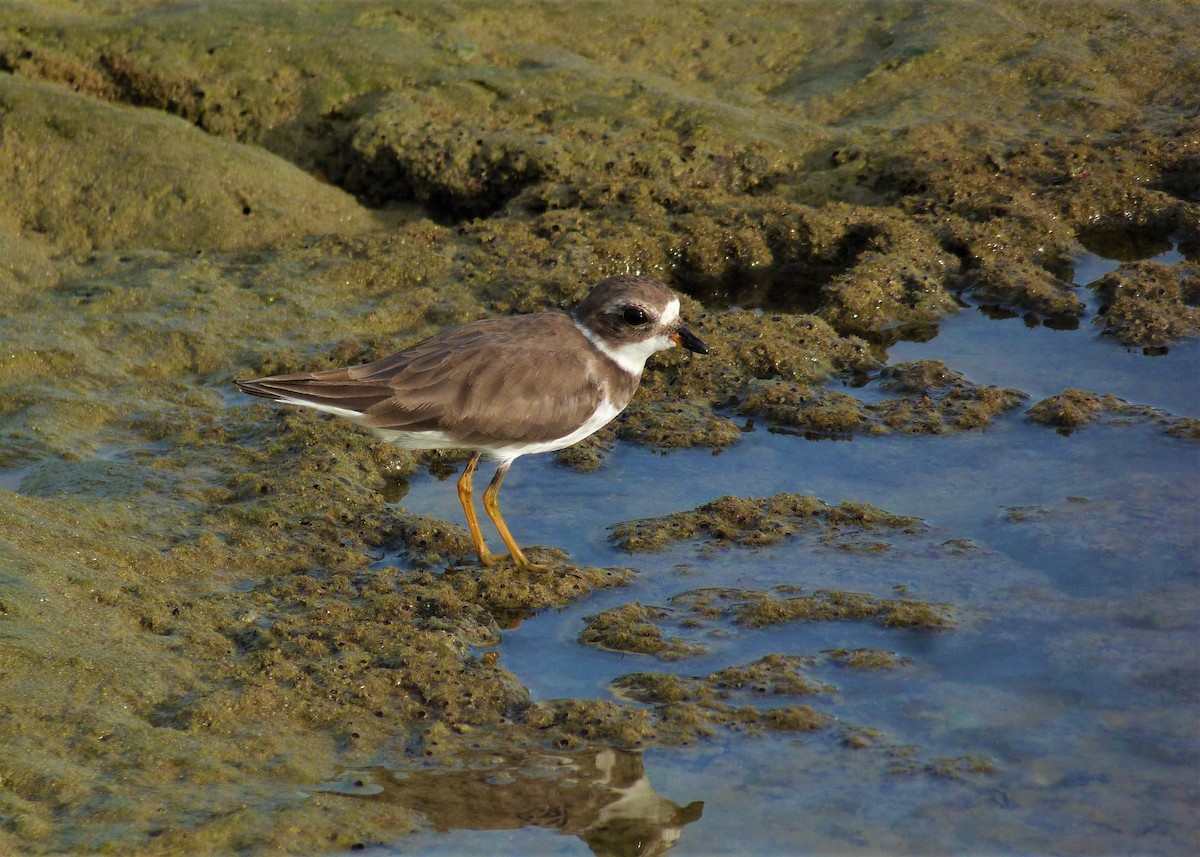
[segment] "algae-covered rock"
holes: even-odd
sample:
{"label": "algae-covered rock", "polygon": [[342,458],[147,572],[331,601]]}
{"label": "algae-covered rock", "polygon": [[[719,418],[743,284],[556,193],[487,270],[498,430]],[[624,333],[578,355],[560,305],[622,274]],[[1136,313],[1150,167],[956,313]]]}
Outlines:
{"label": "algae-covered rock", "polygon": [[996,417],[1016,409],[1026,397],[1021,391],[1009,388],[975,385],[939,361],[920,361],[890,367],[881,373],[881,387],[886,390],[898,390],[908,395],[902,398],[873,403],[865,407],[876,421],[876,425],[888,430],[914,434],[937,434],[986,428]]}
{"label": "algae-covered rock", "polygon": [[1103,302],[1097,322],[1103,323],[1105,332],[1125,344],[1154,349],[1163,347],[1179,339],[1200,333],[1200,264],[1191,261],[1170,266],[1148,261],[1130,263],[1092,283],[1090,287]]}
{"label": "algae-covered rock", "polygon": [[1035,404],[1028,412],[1030,419],[1065,429],[1075,428],[1088,424],[1096,418],[1104,401],[1103,397],[1080,390],[1066,390],[1063,394],[1045,399]]}
{"label": "algae-covered rock", "polygon": [[575,749],[592,743],[623,748],[631,748],[643,746],[655,738],[655,727],[650,712],[606,701],[554,700],[536,704],[525,716],[534,718],[547,743],[563,749]]}
{"label": "algae-covered rock", "polygon": [[894,652],[881,649],[857,649],[851,650],[839,649],[830,651],[825,653],[828,658],[834,662],[849,669],[866,670],[894,669],[911,662],[911,658],[899,656]]}
{"label": "algae-covered rock", "polygon": [[753,382],[738,408],[738,413],[763,417],[780,429],[795,429],[814,437],[863,433],[878,435],[894,433],[915,434],[938,434],[985,429],[998,417],[1017,408],[1026,396],[1016,389],[977,385],[939,361],[919,361],[887,367],[879,373],[880,388],[888,392],[899,392],[901,396],[875,401],[864,401],[835,389],[777,381]]}
{"label": "algae-covered rock", "polygon": [[950,605],[932,603],[909,598],[880,598],[864,593],[824,590],[807,594],[794,592],[787,588],[777,592],[728,588],[707,588],[680,594],[672,598],[672,605],[706,621],[723,620],[754,628],[796,621],[851,621],[872,620],[887,628],[914,628],[926,630],[940,630],[952,628],[956,625]]}
{"label": "algae-covered rock", "polygon": [[[659,550],[675,541],[703,538],[714,547],[734,545],[763,546],[774,544],[805,531],[820,532],[823,543],[853,549],[862,534],[876,530],[914,534],[925,527],[920,519],[890,514],[867,504],[844,503],[835,508],[814,497],[781,493],[768,498],[722,497],[691,510],[660,517],[620,523],[611,528],[611,538],[620,546],[630,552]],[[886,549],[886,543],[872,542],[880,549]]]}
{"label": "algae-covered rock", "polygon": [[53,85],[0,74],[3,135],[0,139],[0,206],[22,229],[48,236],[55,250],[77,252],[118,247],[169,249],[186,252],[254,246],[314,234],[360,232],[375,225],[372,216],[343,191],[315,180],[288,162],[263,150],[208,136],[181,119],[156,111],[101,103]]}
{"label": "algae-covered rock", "polygon": [[833,723],[833,717],[806,704],[761,705],[785,697],[829,694],[833,688],[804,676],[802,671],[812,663],[811,659],[798,656],[769,655],[752,663],[728,668],[706,676],[682,676],[653,672],[627,674],[615,680],[611,688],[621,697],[652,705],[659,739],[669,743],[688,743],[715,734],[717,730],[808,732],[824,728]]}
{"label": "algae-covered rock", "polygon": [[651,654],[665,660],[675,660],[700,654],[706,651],[704,646],[666,635],[651,621],[669,618],[670,611],[631,603],[607,610],[586,619],[588,623],[578,637],[581,643],[616,652]]}
{"label": "algae-covered rock", "polygon": [[635,399],[623,414],[616,434],[621,439],[660,449],[700,446],[718,451],[736,442],[741,434],[740,429],[726,417],[714,413],[709,403],[693,401],[646,404],[644,399]]}
{"label": "algae-covered rock", "polygon": [[1176,417],[1160,409],[1149,406],[1133,404],[1109,394],[1098,394],[1083,390],[1069,389],[1058,395],[1048,397],[1033,405],[1027,412],[1028,420],[1054,427],[1061,433],[1066,434],[1100,420],[1118,423],[1147,423],[1161,427],[1167,434],[1184,439],[1199,439],[1200,433],[1197,429],[1199,422],[1194,418]]}
{"label": "algae-covered rock", "polygon": [[753,627],[762,627],[783,622],[802,621],[855,620],[871,619],[887,627],[911,627],[929,630],[953,627],[954,623],[945,605],[935,605],[909,599],[879,599],[865,594],[824,591],[806,595],[779,598],[764,594],[757,594],[733,608],[736,622]]}
{"label": "algae-covered rock", "polygon": [[782,382],[761,382],[752,385],[738,409],[739,413],[761,417],[778,426],[786,426],[819,436],[844,435],[870,427],[872,422],[865,403],[850,395],[840,391]]}

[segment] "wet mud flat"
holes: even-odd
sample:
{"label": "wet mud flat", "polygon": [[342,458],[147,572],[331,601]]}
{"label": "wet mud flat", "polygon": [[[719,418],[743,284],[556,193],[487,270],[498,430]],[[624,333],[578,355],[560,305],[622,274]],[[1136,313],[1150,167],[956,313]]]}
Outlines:
{"label": "wet mud flat", "polygon": [[[983,741],[941,741],[918,721],[882,729],[890,714],[837,707],[856,688],[893,677],[932,694],[960,662],[918,657],[922,647],[953,647],[979,628],[979,612],[1003,614],[1012,594],[995,585],[975,591],[888,564],[919,553],[1011,570],[981,535],[945,526],[946,507],[830,473],[819,486],[801,474],[833,441],[912,462],[936,496],[938,463],[976,439],[1017,438],[1066,461],[1102,432],[1130,432],[1184,473],[1197,435],[1196,409],[1121,389],[1035,388],[1000,371],[986,380],[947,356],[888,354],[931,339],[966,306],[1189,370],[1180,357],[1195,354],[1200,277],[1199,35],[1187,3],[806,4],[763,8],[753,16],[710,4],[591,8],[580,36],[576,12],[558,4],[84,4],[0,9],[0,850],[17,853],[311,853],[398,842],[418,827],[449,830],[481,810],[436,803],[438,794],[485,795],[498,783],[529,796],[530,804],[580,808],[575,826],[557,829],[597,844],[626,841],[614,829],[688,848],[688,830],[724,818],[715,798],[673,790],[626,811],[651,761],[672,783],[669,761],[810,746],[830,771],[860,748],[883,748],[872,770],[986,791],[997,770],[1028,770],[1028,755],[976,752]],[[675,353],[657,357],[622,419],[524,482],[559,532],[539,530],[537,509],[521,509],[519,467],[506,491],[510,523],[542,544],[550,573],[461,564],[470,548],[455,512],[424,504],[430,474],[442,477],[462,465],[454,455],[412,455],[378,443],[343,423],[239,399],[230,379],[372,359],[452,323],[570,304],[595,281],[618,272],[652,273],[690,296],[683,311],[713,353],[697,360]],[[1165,667],[1139,680],[1169,713],[1154,736],[1194,759],[1196,748],[1175,734],[1179,700],[1195,665],[1170,646],[1189,627],[1141,590],[1116,616],[1074,589],[1053,602],[1063,615],[1089,615],[1098,640],[1108,621],[1163,632],[1151,637]],[[1108,496],[1086,503],[1049,495],[1031,474],[1004,523],[1025,532],[1022,551],[1115,520],[1119,533],[1150,528],[1155,485],[1132,476],[1140,518]],[[1154,850],[1191,853],[1198,832],[1178,808],[1195,803],[1179,769],[1147,749],[1149,779],[1171,792],[1165,810],[1138,798],[1127,816],[1086,820],[1124,842],[1155,828]],[[634,666],[566,694],[542,692],[543,674],[567,656],[611,658],[624,651]],[[662,464],[706,462],[630,497],[621,511],[587,498],[627,490],[643,451],[669,452]],[[1186,482],[1161,481],[1164,558],[1189,551]],[[571,614],[572,633],[539,661],[527,661],[520,634]],[[1089,248],[1116,266],[1088,286],[1072,283],[1071,266]],[[1164,585],[1175,604],[1196,605],[1196,585],[1168,561]],[[1049,828],[1028,847],[1085,851],[1092,839]],[[987,491],[969,461],[940,476],[959,491]],[[797,570],[772,565],[790,550],[844,559]],[[853,629],[800,647],[787,628]],[[949,851],[970,846],[974,828],[944,833]],[[863,846],[920,851],[920,840],[875,840]],[[1138,538],[1101,541],[1123,557],[1136,556]],[[525,812],[488,822],[493,830],[532,824]],[[1133,729],[1133,717],[1111,705],[1112,730]],[[721,640],[772,639],[747,650]]]}

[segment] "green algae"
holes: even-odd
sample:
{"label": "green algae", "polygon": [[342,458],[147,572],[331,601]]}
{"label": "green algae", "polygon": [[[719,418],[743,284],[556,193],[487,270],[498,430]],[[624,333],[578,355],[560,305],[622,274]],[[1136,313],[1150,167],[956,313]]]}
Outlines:
{"label": "green algae", "polygon": [[[270,3],[220,4],[186,21],[152,6],[126,16],[38,14],[3,32],[1,63],[24,78],[60,83],[101,103],[145,105],[176,116],[213,136],[260,146],[378,207],[415,202],[439,218],[459,221],[502,213],[466,229],[492,246],[523,246],[537,258],[602,268],[630,261],[646,272],[678,269],[683,282],[701,291],[747,279],[765,280],[788,306],[816,310],[843,331],[884,331],[899,322],[927,322],[953,310],[952,291],[971,287],[985,299],[1055,317],[1078,317],[1082,304],[1053,272],[1070,253],[1075,230],[1121,220],[1133,227],[1194,224],[1194,167],[1183,126],[1166,124],[1167,134],[1145,133],[1141,99],[1182,106],[1189,103],[1178,6],[1154,3],[1122,31],[1096,6],[1076,9],[1074,26],[1059,27],[1051,10],[1006,3],[1006,12],[925,30],[917,6],[899,3],[884,16],[893,30],[886,45],[848,42],[840,21],[854,9],[819,3],[783,26],[712,8],[702,15],[704,25],[739,37],[690,47],[654,16],[615,16],[564,44],[564,10],[538,4],[521,9],[523,42],[507,43],[494,8],[469,4],[452,17],[438,4],[412,4],[402,15],[379,9],[282,10]],[[1156,44],[1135,74],[1120,51],[1099,51],[1063,35],[1079,28],[1128,44]],[[821,74],[799,74],[787,57],[802,57]],[[814,79],[856,84],[828,91]],[[1096,99],[1118,108],[1097,117]]]}
{"label": "green algae", "polygon": [[1118,270],[1097,280],[1089,286],[1103,302],[1098,320],[1103,322],[1105,333],[1125,344],[1151,349],[1161,348],[1177,340],[1200,333],[1200,265],[1194,262],[1184,262],[1170,267],[1150,261],[1139,261],[1122,265]]}
{"label": "green algae", "polygon": [[[1121,6],[1000,3],[986,15],[915,4],[785,7],[748,17],[737,7],[630,7],[579,26],[578,11],[560,4],[375,6],[221,2],[181,12],[170,4],[86,2],[67,7],[19,4],[0,10],[0,158],[0,467],[22,473],[0,506],[0,620],[6,640],[0,692],[0,852],[315,852],[392,839],[415,824],[405,808],[300,792],[338,767],[392,756],[449,761],[465,747],[641,745],[697,740],[721,727],[806,729],[826,720],[803,705],[764,710],[743,699],[708,711],[666,702],[656,714],[614,703],[530,703],[526,690],[487,653],[502,625],[628,580],[629,570],[580,568],[548,551],[549,575],[435,569],[468,553],[460,528],[389,509],[383,502],[424,463],[329,419],[223,400],[230,377],[369,360],[454,322],[569,303],[605,274],[652,272],[704,299],[683,308],[713,352],[704,360],[669,354],[653,364],[627,417],[581,459],[595,468],[614,437],[659,447],[730,445],[738,430],[716,407],[822,433],[973,430],[1013,406],[1011,391],[971,387],[949,369],[896,378],[903,404],[876,413],[819,387],[835,374],[860,377],[880,365],[868,344],[953,311],[956,292],[1053,320],[1078,317],[1082,305],[1060,276],[1065,258],[1090,234],[1197,236],[1194,74],[1187,4]],[[713,544],[768,544],[808,530],[849,549],[876,550],[909,525],[866,508],[734,497],[661,538],[713,537]],[[1113,335],[1152,345],[1193,331],[1191,273],[1131,267],[1103,292]],[[942,607],[817,593],[733,599],[747,618],[851,618],[932,627]],[[1054,421],[1140,418],[1102,398]],[[710,602],[690,619],[740,615]],[[1174,420],[1167,431],[1196,437],[1195,421]]]}
{"label": "green algae", "polygon": [[622,748],[635,748],[647,746],[655,742],[656,730],[650,712],[604,700],[593,701],[577,700],[552,700],[533,704],[525,714],[526,723],[538,730],[541,740],[551,746],[567,750],[579,749],[591,743]]}
{"label": "green algae", "polygon": [[319,183],[287,161],[258,149],[211,137],[182,120],[161,113],[104,103],[41,82],[5,75],[0,78],[0,97],[7,127],[20,129],[19,133],[6,133],[0,146],[0,163],[4,163],[2,204],[19,228],[48,236],[57,253],[121,247],[145,247],[186,252],[200,246],[208,248],[253,247],[308,234],[362,231],[374,227],[374,218],[342,190]]}
{"label": "green algae", "polygon": [[992,774],[996,772],[996,762],[985,757],[967,755],[956,757],[938,757],[919,764],[906,764],[900,761],[891,768],[894,774],[904,774],[922,772],[943,778],[963,778],[973,776]]}
{"label": "green algae", "polygon": [[1047,398],[1036,404],[1029,411],[1030,419],[1065,429],[1077,428],[1093,421],[1101,410],[1102,397],[1080,390],[1067,390],[1061,395]]}
{"label": "green algae", "polygon": [[826,656],[833,662],[850,669],[865,670],[895,669],[911,662],[910,658],[898,656],[895,652],[879,649],[857,649],[851,650],[839,649],[826,652]]}
{"label": "green algae", "polygon": [[617,438],[658,449],[700,446],[719,451],[733,444],[739,439],[741,431],[731,420],[713,412],[710,404],[693,400],[664,406],[661,402],[647,402],[647,394],[643,394],[627,408],[617,430]]}
{"label": "green algae", "polygon": [[[710,646],[667,633],[664,629],[674,629],[691,636],[703,631],[711,640],[725,635],[732,626],[755,630],[792,622],[871,621],[886,629],[945,631],[957,626],[952,606],[908,598],[880,598],[864,593],[823,590],[807,594],[793,586],[779,586],[773,591],[712,587],[682,592],[671,597],[668,607],[648,607],[636,602],[622,604],[587,618],[588,624],[578,637],[581,643],[621,654],[650,655],[669,662],[706,653]],[[708,675],[706,687],[713,693],[749,689],[761,695],[823,693],[828,687],[801,676],[802,670],[818,662],[813,656],[771,655],[755,663],[752,669],[731,668]],[[823,652],[821,658],[845,668],[864,670],[897,669],[911,660],[882,649],[840,649]],[[644,702],[696,702],[693,691],[683,692],[677,678],[653,673],[656,691],[649,696],[631,693],[622,685],[620,694]]]}
{"label": "green algae", "polygon": [[805,732],[826,728],[834,722],[832,717],[807,705],[795,704],[763,706],[762,701],[770,698],[829,694],[834,688],[804,676],[800,670],[812,663],[812,659],[798,656],[770,655],[747,665],[727,668],[703,677],[682,676],[655,672],[634,673],[620,677],[612,685],[619,697],[653,705],[661,740],[671,743],[689,743],[714,734],[717,729],[755,732],[763,730]]}
{"label": "green algae", "polygon": [[646,607],[635,602],[607,610],[588,619],[588,624],[579,635],[579,642],[611,651],[654,655],[664,660],[675,660],[704,653],[705,647],[679,638],[664,636],[662,632],[651,620],[662,620],[669,617],[670,612],[661,608]]}
{"label": "green algae", "polygon": [[919,361],[887,367],[879,374],[881,390],[902,393],[900,397],[874,402],[865,402],[837,390],[777,381],[755,384],[737,408],[739,413],[766,418],[780,430],[796,429],[815,437],[857,434],[940,434],[985,429],[998,417],[1016,409],[1027,396],[1015,389],[976,385],[938,361]]}
{"label": "green algae", "polygon": [[784,493],[767,498],[722,497],[691,510],[661,517],[620,523],[610,528],[612,540],[623,549],[632,552],[657,551],[674,542],[702,538],[713,548],[732,546],[768,546],[805,532],[819,533],[822,543],[846,549],[887,550],[887,542],[864,539],[866,533],[891,530],[908,536],[922,531],[925,525],[917,518],[894,515],[867,504],[845,503],[834,507],[815,497]]}
{"label": "green algae", "polygon": [[1116,424],[1146,423],[1158,426],[1166,433],[1182,439],[1200,439],[1200,422],[1193,418],[1176,417],[1158,408],[1130,403],[1109,394],[1098,394],[1083,390],[1069,389],[1062,393],[1042,400],[1031,407],[1025,414],[1030,421],[1053,427],[1063,435],[1100,421]]}
{"label": "green algae", "polygon": [[862,593],[835,591],[818,591],[808,595],[794,595],[782,598],[771,592],[727,589],[705,589],[681,594],[672,599],[673,603],[708,619],[728,618],[735,623],[753,628],[760,628],[781,623],[799,621],[824,621],[871,620],[890,628],[912,628],[924,630],[940,630],[954,627],[955,623],[949,606],[905,598],[885,599]]}
{"label": "green algae", "polygon": [[790,696],[823,694],[833,691],[829,686],[805,677],[798,670],[812,665],[811,659],[796,656],[768,655],[746,666],[732,667],[717,671],[706,678],[706,684],[719,693],[731,693],[735,692],[771,696]]}

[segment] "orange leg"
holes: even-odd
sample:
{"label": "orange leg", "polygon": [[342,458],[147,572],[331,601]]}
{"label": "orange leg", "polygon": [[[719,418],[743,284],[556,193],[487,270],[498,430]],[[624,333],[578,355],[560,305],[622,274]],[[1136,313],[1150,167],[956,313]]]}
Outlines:
{"label": "orange leg", "polygon": [[497,529],[513,560],[518,568],[525,569],[538,567],[527,559],[511,534],[500,512],[498,501],[498,493],[504,477],[509,467],[509,463],[505,463],[498,468],[483,496],[484,507]]}
{"label": "orange leg", "polygon": [[473,488],[472,481],[481,457],[481,453],[476,453],[471,458],[465,468],[457,484],[459,498],[467,520],[470,536],[481,564],[486,567],[493,565],[496,559],[487,548],[480,527],[473,501]]}

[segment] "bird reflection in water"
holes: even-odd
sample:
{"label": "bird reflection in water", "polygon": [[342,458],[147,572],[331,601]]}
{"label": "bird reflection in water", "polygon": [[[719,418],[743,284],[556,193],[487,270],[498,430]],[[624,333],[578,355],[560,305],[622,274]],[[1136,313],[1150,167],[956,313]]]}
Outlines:
{"label": "bird reflection in water", "polygon": [[644,771],[642,753],[608,748],[595,748],[573,753],[531,753],[515,760],[492,755],[464,761],[458,767],[405,771],[376,767],[344,770],[337,779],[312,789],[397,803],[423,816],[435,832],[444,833],[454,830],[508,830],[537,827],[580,838],[599,857],[649,857],[665,853],[679,840],[684,826],[701,818],[703,803],[697,800],[683,807],[657,794]]}

